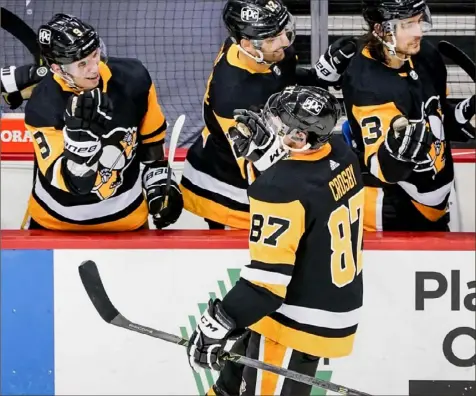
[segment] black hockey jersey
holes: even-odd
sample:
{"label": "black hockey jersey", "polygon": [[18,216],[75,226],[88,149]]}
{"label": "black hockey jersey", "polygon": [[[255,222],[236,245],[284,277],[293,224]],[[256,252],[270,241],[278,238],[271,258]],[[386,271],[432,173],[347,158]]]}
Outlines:
{"label": "black hockey jersey", "polygon": [[[370,231],[391,230],[440,230],[445,228],[447,223],[447,207],[454,176],[453,162],[448,140],[448,134],[454,126],[448,124],[445,114],[447,108],[446,91],[446,69],[440,54],[427,41],[422,40],[420,52],[404,64],[400,70],[393,69],[372,58],[367,47],[353,59],[344,76],[342,88],[346,110],[353,136],[361,156],[366,190],[365,229]],[[393,160],[387,153],[384,142],[392,120],[396,115],[403,115],[411,121],[426,119],[430,126],[433,137],[433,144],[429,156],[432,161],[424,165],[414,165]]]}
{"label": "black hockey jersey", "polygon": [[[216,58],[213,70],[209,78],[204,98],[203,111],[205,126],[201,135],[188,151],[181,183],[185,209],[199,216],[234,228],[247,229],[249,225],[249,203],[246,189],[256,176],[250,163],[242,159],[236,160],[225,134],[234,123],[233,114],[234,109],[248,109],[252,106],[264,105],[271,95],[282,90],[285,86],[297,83],[296,68],[297,61],[292,47],[287,49],[285,59],[274,65],[259,65],[239,50],[238,46],[232,43],[231,39],[227,39]],[[301,73],[299,79],[310,79],[308,85],[316,83],[317,78],[311,74]]]}
{"label": "black hockey jersey", "polygon": [[25,125],[34,138],[35,158],[35,178],[27,214],[43,227],[54,230],[77,230],[124,231],[137,229],[147,222],[148,210],[142,189],[140,161],[149,160],[148,155],[163,144],[166,128],[166,121],[157,100],[156,90],[147,69],[137,60],[110,57],[107,64],[100,62],[99,69],[101,80],[101,89],[108,94],[114,104],[112,117],[113,127],[103,139],[103,152],[99,162],[96,182],[91,192],[83,195],[74,194],[68,187],[67,179],[69,174],[63,153],[64,141],[63,134],[64,116],[67,100],[74,92],[59,76],[48,74],[36,88],[25,109]]}
{"label": "black hockey jersey", "polygon": [[341,357],[351,353],[363,300],[362,261],[364,191],[357,156],[340,138],[335,137],[314,154],[306,155],[292,153],[290,158],[281,160],[266,171],[249,187],[251,225],[249,239],[251,262],[241,272],[241,277],[235,286],[223,299],[223,308],[236,322],[239,328],[246,326],[272,340],[288,347],[319,357]]}

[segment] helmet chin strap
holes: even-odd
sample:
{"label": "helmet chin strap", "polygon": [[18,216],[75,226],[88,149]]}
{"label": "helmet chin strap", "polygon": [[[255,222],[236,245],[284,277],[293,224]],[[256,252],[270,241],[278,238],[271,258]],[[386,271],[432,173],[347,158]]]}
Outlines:
{"label": "helmet chin strap", "polygon": [[61,73],[54,72],[50,67],[51,72],[57,75],[65,81],[66,83],[70,88],[78,90],[82,88],[79,87],[75,84],[73,76],[69,73],[66,70],[64,66],[65,65],[60,65]]}
{"label": "helmet chin strap", "polygon": [[281,143],[284,148],[289,151],[298,153],[306,151],[310,149],[311,145],[308,141],[301,149],[293,148],[284,143],[284,137],[287,136],[293,141],[296,142],[302,142],[303,139],[298,138],[291,133],[281,137]]}
{"label": "helmet chin strap", "polygon": [[286,150],[297,153],[303,152],[309,150],[311,146],[309,143],[306,143],[306,145],[299,149],[293,148],[287,145],[282,142],[282,145]]}
{"label": "helmet chin strap", "polygon": [[390,33],[392,42],[388,42],[382,39],[375,30],[372,33],[374,37],[375,37],[388,49],[390,56],[394,57],[401,61],[406,62],[404,61],[409,61],[410,57],[408,56],[404,58],[400,58],[397,54],[396,49],[397,44],[395,36],[396,35],[392,32]]}
{"label": "helmet chin strap", "polygon": [[261,64],[271,65],[273,63],[270,63],[264,60],[264,55],[262,51],[258,49],[255,48],[258,54],[258,56],[254,56],[244,49],[238,43],[238,48],[240,52],[244,54],[254,60],[256,63]]}

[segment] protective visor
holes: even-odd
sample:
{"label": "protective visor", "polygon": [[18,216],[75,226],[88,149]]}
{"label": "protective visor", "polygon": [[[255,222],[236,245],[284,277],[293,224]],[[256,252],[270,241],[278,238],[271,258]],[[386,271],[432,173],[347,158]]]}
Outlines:
{"label": "protective visor", "polygon": [[384,22],[383,26],[386,33],[394,33],[399,32],[404,33],[410,35],[417,35],[421,33],[429,32],[432,28],[432,19],[430,11],[428,7],[425,7],[424,11],[419,15],[419,18],[414,17],[402,19],[394,19]]}
{"label": "protective visor", "polygon": [[280,116],[277,114],[276,109],[269,105],[273,102],[273,97],[271,97],[266,104],[262,112],[261,117],[267,129],[271,131],[282,139],[287,136],[294,141],[300,141],[304,140],[296,136],[297,132],[307,132],[296,128],[292,128],[284,123]]}
{"label": "protective visor", "polygon": [[89,78],[93,76],[98,73],[98,69],[99,61],[107,62],[107,56],[106,47],[103,41],[100,38],[100,45],[93,52],[83,59],[69,64],[62,65],[63,71],[76,78]]}
{"label": "protective visor", "polygon": [[[259,40],[252,40],[254,47],[262,51],[263,45],[265,42],[270,50],[265,52],[271,53],[278,50],[284,48],[285,49],[291,46],[295,40],[296,34],[296,30],[295,19],[293,15],[289,13],[288,16],[288,20],[282,32],[280,32],[277,36]],[[283,39],[287,37],[287,40]]]}

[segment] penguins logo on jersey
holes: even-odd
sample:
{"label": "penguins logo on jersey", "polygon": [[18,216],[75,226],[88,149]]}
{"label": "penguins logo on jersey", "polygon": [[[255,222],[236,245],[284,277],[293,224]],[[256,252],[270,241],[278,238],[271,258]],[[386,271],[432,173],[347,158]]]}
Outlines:
{"label": "penguins logo on jersey", "polygon": [[433,144],[429,153],[430,161],[427,163],[420,165],[415,168],[415,171],[420,172],[431,170],[436,174],[440,172],[445,167],[445,152],[446,146],[445,135],[442,118],[441,104],[438,96],[432,96],[423,104],[424,112],[434,138]]}
{"label": "penguins logo on jersey", "polygon": [[137,146],[137,127],[127,128],[117,127],[104,136],[103,152],[99,160],[99,165],[98,174],[95,185],[92,191],[96,193],[100,199],[104,200],[112,197],[123,183],[123,173],[131,163],[135,155]]}

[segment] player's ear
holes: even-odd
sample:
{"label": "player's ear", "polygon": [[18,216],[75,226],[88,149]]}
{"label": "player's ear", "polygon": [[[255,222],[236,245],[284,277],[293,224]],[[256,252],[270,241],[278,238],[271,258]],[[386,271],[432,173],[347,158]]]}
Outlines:
{"label": "player's ear", "polygon": [[62,71],[59,65],[55,64],[51,64],[51,68],[54,73],[57,73],[61,74],[62,72]]}
{"label": "player's ear", "polygon": [[374,28],[375,33],[376,33],[381,37],[383,37],[383,29],[381,24],[375,24],[373,30]]}
{"label": "player's ear", "polygon": [[246,39],[241,39],[240,42],[240,46],[246,51],[252,53],[254,50],[254,48],[250,40]]}

